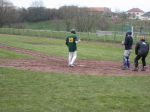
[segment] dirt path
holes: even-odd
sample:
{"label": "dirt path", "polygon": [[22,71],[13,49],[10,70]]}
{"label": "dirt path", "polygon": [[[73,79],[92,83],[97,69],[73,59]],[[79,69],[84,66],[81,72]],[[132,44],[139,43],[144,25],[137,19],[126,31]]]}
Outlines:
{"label": "dirt path", "polygon": [[28,70],[44,72],[64,73],[70,74],[69,73],[73,74],[90,75],[96,75],[119,76],[132,76],[136,75],[143,76],[149,75],[150,77],[150,66],[147,66],[147,70],[144,72],[141,71],[135,72],[131,70],[121,70],[121,63],[110,61],[93,61],[81,60],[77,60],[77,64],[76,66],[71,68],[67,66],[67,60],[63,58],[50,56],[51,55],[46,55],[39,52],[12,47],[8,46],[4,46],[0,45],[0,49],[3,49],[16,52],[19,53],[29,55],[33,57],[33,59],[0,59],[0,67],[9,67],[21,69]]}

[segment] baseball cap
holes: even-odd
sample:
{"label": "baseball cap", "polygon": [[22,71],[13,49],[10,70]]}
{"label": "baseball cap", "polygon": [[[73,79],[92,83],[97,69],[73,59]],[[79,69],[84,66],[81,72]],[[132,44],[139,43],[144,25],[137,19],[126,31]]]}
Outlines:
{"label": "baseball cap", "polygon": [[76,30],[75,29],[71,29],[71,31],[70,32],[74,34],[76,33]]}

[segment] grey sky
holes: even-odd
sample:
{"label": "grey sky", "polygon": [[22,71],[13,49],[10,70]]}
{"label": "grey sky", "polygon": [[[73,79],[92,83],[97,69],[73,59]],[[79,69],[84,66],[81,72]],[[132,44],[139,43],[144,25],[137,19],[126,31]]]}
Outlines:
{"label": "grey sky", "polygon": [[[132,8],[139,8],[146,12],[149,11],[150,11],[150,8],[148,0],[39,0],[41,1],[43,1],[44,6],[48,8],[59,8],[60,6],[67,5],[74,5],[82,7],[106,7],[111,8],[112,11],[116,11],[117,10],[122,11],[126,11]],[[31,6],[32,2],[34,1],[38,1],[38,0],[10,0],[15,6],[19,7],[23,7],[27,8],[27,7]]]}

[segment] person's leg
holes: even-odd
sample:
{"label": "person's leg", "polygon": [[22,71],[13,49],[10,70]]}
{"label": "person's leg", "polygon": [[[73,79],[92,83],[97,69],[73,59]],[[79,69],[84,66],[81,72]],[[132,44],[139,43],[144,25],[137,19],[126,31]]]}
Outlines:
{"label": "person's leg", "polygon": [[126,61],[127,63],[126,59],[125,55],[124,57],[123,55],[123,69],[126,68],[127,65]]}
{"label": "person's leg", "polygon": [[127,61],[127,67],[130,68],[130,61],[129,57],[126,57]]}
{"label": "person's leg", "polygon": [[147,55],[143,55],[142,58],[142,67],[141,71],[145,71],[146,61],[145,60]]}
{"label": "person's leg", "polygon": [[127,53],[127,50],[124,50],[123,59],[123,69],[126,69],[127,65],[127,61],[126,57]]}
{"label": "person's leg", "polygon": [[126,58],[127,60],[127,67],[130,68],[130,58],[129,58],[132,51],[133,50],[128,50],[128,53]]}
{"label": "person's leg", "polygon": [[69,52],[68,60],[68,64],[70,67],[71,63],[73,56],[73,52]]}
{"label": "person's leg", "polygon": [[77,55],[77,51],[75,51],[74,53],[73,51],[73,56],[71,61],[71,65],[74,65],[75,60],[76,62]]}
{"label": "person's leg", "polygon": [[129,57],[131,52],[131,50],[126,50],[124,51],[123,62],[123,68],[124,70],[130,68],[130,61]]}
{"label": "person's leg", "polygon": [[134,71],[137,71],[138,69],[138,61],[141,57],[141,55],[137,55],[134,60],[134,67],[135,65]]}

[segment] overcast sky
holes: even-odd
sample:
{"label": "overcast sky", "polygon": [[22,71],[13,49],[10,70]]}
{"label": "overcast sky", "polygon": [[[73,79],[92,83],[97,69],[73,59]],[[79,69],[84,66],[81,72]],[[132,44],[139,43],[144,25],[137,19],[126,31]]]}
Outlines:
{"label": "overcast sky", "polygon": [[[51,8],[59,8],[60,6],[69,5],[73,5],[83,7],[106,7],[111,8],[112,11],[126,11],[132,8],[139,8],[146,12],[149,11],[150,11],[150,6],[148,1],[150,0],[39,0],[43,2],[44,6],[44,7]],[[32,1],[40,1],[38,0],[10,0],[15,6],[19,7],[23,7],[28,8],[26,7],[32,6],[30,5],[34,2]]]}

